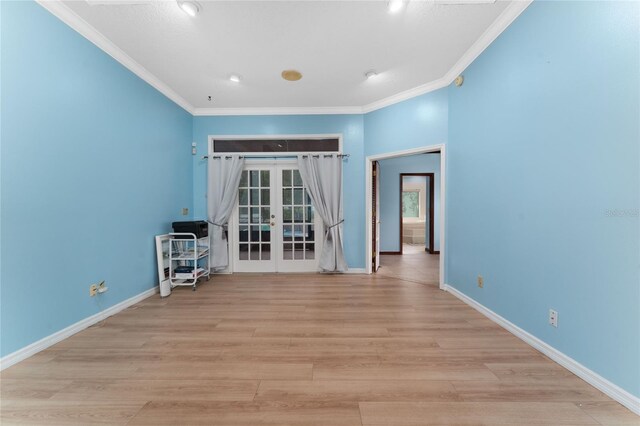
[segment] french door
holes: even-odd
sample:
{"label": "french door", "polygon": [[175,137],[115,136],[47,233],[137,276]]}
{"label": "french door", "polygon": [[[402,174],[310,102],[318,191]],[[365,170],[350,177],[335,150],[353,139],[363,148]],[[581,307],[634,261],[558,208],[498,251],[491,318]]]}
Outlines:
{"label": "french door", "polygon": [[246,164],[241,176],[238,192],[238,198],[234,211],[230,232],[234,272],[316,272],[322,241],[322,221],[316,214],[295,162],[264,165],[258,164]]}

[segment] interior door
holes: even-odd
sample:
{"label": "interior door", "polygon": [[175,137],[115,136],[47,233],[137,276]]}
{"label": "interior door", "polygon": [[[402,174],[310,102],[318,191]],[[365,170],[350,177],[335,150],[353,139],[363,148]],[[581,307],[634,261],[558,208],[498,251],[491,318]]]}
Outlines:
{"label": "interior door", "polygon": [[278,246],[277,251],[277,272],[312,272],[317,270],[318,258],[321,249],[323,228],[321,219],[317,216],[309,195],[303,182],[296,164],[285,164],[277,166],[277,183],[278,191],[276,211],[281,219],[276,224]]}
{"label": "interior door", "polygon": [[276,195],[274,183],[275,168],[271,166],[259,166],[247,165],[242,173],[238,191],[238,198],[235,209],[233,224],[233,246],[234,271],[241,272],[276,272],[276,261],[273,255],[276,212],[273,206]]}
{"label": "interior door", "polygon": [[290,163],[271,165],[257,165],[247,164],[242,174],[238,191],[238,200],[230,223],[233,229],[231,242],[233,257],[233,272],[317,272],[318,258],[322,242],[322,221],[316,214],[295,163]]}
{"label": "interior door", "polygon": [[379,177],[379,163],[375,160],[372,165],[373,186],[372,190],[373,198],[373,213],[372,217],[373,225],[373,256],[372,269],[376,273],[380,266],[380,216]]}

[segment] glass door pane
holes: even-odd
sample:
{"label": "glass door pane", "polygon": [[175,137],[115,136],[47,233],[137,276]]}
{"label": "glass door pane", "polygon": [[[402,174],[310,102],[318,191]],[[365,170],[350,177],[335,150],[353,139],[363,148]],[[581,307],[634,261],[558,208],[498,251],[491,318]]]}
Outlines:
{"label": "glass door pane", "polygon": [[281,172],[281,196],[282,204],[281,209],[282,225],[281,242],[282,259],[286,261],[295,261],[316,260],[316,236],[315,211],[298,170],[293,168],[283,168]]}
{"label": "glass door pane", "polygon": [[245,169],[242,173],[238,190],[237,221],[237,237],[235,243],[237,247],[236,264],[233,268],[239,272],[254,272],[275,270],[275,263],[271,254],[272,231],[274,223],[272,202],[272,168],[255,168]]}

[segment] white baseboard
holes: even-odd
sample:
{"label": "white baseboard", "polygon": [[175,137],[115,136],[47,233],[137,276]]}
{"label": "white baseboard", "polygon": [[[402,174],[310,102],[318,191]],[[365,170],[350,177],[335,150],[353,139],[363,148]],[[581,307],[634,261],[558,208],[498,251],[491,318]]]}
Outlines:
{"label": "white baseboard", "polygon": [[589,369],[570,357],[551,346],[507,320],[473,299],[447,284],[445,284],[444,289],[491,320],[565,368],[629,409],[636,414],[640,415],[640,399],[632,394]]}
{"label": "white baseboard", "polygon": [[365,268],[350,268],[344,273],[351,274],[366,274],[366,272]]}
{"label": "white baseboard", "polygon": [[158,287],[156,286],[139,294],[110,307],[65,328],[31,344],[12,353],[5,356],[0,359],[0,371],[28,358],[45,349],[87,328],[129,307],[153,295],[158,292]]}
{"label": "white baseboard", "polygon": [[[366,272],[365,268],[350,268],[345,272],[343,273],[347,274],[366,274]],[[225,270],[226,271],[216,272],[212,272],[212,274],[217,275],[233,275],[233,272],[232,272]],[[317,271],[314,271],[310,272],[291,272],[292,274],[305,273],[312,274],[323,273],[318,271]]]}

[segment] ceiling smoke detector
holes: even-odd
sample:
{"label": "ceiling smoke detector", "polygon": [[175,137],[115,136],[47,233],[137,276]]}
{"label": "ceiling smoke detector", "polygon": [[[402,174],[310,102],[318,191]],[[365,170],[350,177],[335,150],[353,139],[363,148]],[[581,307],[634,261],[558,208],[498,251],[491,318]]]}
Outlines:
{"label": "ceiling smoke detector", "polygon": [[378,75],[376,71],[374,70],[370,70],[366,72],[364,74],[367,80],[375,78]]}

